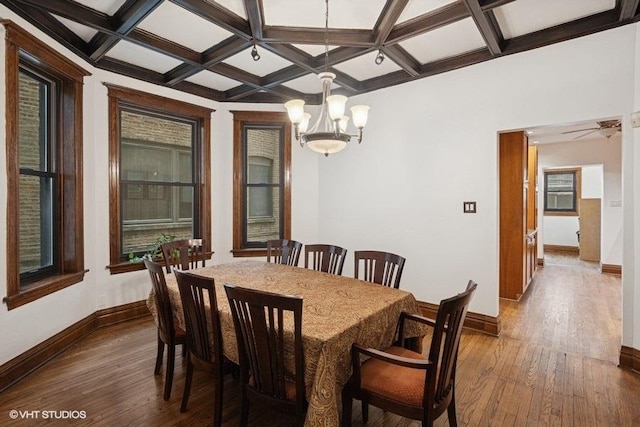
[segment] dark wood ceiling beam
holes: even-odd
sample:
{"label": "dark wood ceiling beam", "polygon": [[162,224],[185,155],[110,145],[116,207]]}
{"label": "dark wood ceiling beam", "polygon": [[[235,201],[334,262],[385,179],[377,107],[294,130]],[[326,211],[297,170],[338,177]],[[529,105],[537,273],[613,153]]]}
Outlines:
{"label": "dark wood ceiling beam", "polygon": [[510,3],[516,0],[480,0],[479,2],[481,7],[483,11],[487,11]]}
{"label": "dark wood ceiling beam", "polygon": [[334,68],[329,70],[336,75],[334,82],[339,85],[346,90],[352,92],[352,94],[360,92],[361,88],[361,82],[342,72]]}
{"label": "dark wood ceiling beam", "polygon": [[461,20],[470,16],[468,9],[460,0],[437,9],[400,24],[394,27],[388,37],[385,44],[394,44],[412,37],[438,28],[451,23]]}
{"label": "dark wood ceiling beam", "polygon": [[120,35],[127,35],[144,19],[165,0],[130,0],[123,5],[111,19],[116,25],[114,31],[119,35],[107,35],[103,33],[96,34],[90,43],[90,56],[92,60],[99,60],[113,47],[120,41]]}
{"label": "dark wood ceiling beam", "polygon": [[394,62],[410,75],[415,76],[419,75],[420,69],[421,64],[403,48],[399,44],[395,44],[395,45],[384,47],[381,50],[388,58]]}
{"label": "dark wood ceiling beam", "polygon": [[141,67],[136,66],[131,64],[108,57],[105,57],[94,63],[97,67],[119,74],[131,77],[137,79],[160,85],[164,85],[164,78],[163,74]]}
{"label": "dark wood ceiling beam", "polygon": [[218,63],[213,65],[208,69],[214,72],[237,81],[262,89],[260,83],[260,77],[245,71],[224,63]]}
{"label": "dark wood ceiling beam", "polygon": [[254,94],[261,90],[257,87],[244,84],[225,91],[225,99],[229,101],[236,101],[239,99],[245,98]]}
{"label": "dark wood ceiling beam", "polygon": [[[263,41],[269,42],[295,44],[310,44],[325,45],[325,28],[308,28],[298,27],[298,28],[274,26],[266,26],[263,31]],[[328,34],[329,45],[357,47],[367,47],[375,45],[374,38],[371,31],[355,29],[329,29]]]}
{"label": "dark wood ceiling beam", "polygon": [[311,72],[315,72],[316,71],[313,66],[313,57],[301,50],[291,45],[279,43],[262,43],[261,47],[276,54],[277,55]]}
{"label": "dark wood ceiling beam", "polygon": [[226,99],[224,92],[192,83],[184,81],[175,85],[173,88],[178,90],[196,95],[208,99],[210,99],[221,102],[225,101]]}
{"label": "dark wood ceiling beam", "polygon": [[261,0],[245,0],[243,1],[245,8],[250,28],[251,28],[251,33],[253,38],[259,40],[262,38],[262,30],[264,23],[264,12]]}
{"label": "dark wood ceiling beam", "polygon": [[[360,47],[338,47],[328,52],[328,66],[330,66],[355,58],[375,49],[374,45],[366,48]],[[312,63],[312,67],[317,70],[323,70],[326,65],[324,53],[315,57]]]}
{"label": "dark wood ceiling beam", "polygon": [[201,54],[201,60],[199,65],[195,65],[184,63],[165,73],[166,84],[172,86],[203,70],[223,61],[227,58],[236,54],[251,46],[250,42],[237,36],[231,36],[231,37],[208,49]]}
{"label": "dark wood ceiling beam", "polygon": [[632,19],[636,14],[640,0],[618,0],[616,5],[616,9],[619,10],[619,21],[624,21]]}
{"label": "dark wood ceiling beam", "polygon": [[618,26],[620,25],[618,12],[614,9],[590,16],[525,35],[512,38],[505,41],[504,54],[510,54],[520,52],[545,46],[555,43],[579,37]]}
{"label": "dark wood ceiling beam", "polygon": [[261,86],[268,88],[276,86],[303,76],[308,74],[309,71],[296,65],[293,65],[274,72],[262,77],[261,82]]}
{"label": "dark wood ceiling beam", "polygon": [[127,37],[122,37],[125,39],[155,51],[196,66],[201,63],[201,54],[195,51],[146,31],[138,29],[134,29]]}
{"label": "dark wood ceiling beam", "polygon": [[422,65],[421,70],[420,77],[425,77],[434,75],[480,63],[492,59],[492,55],[487,48],[484,48],[469,52],[449,58],[447,58]]}
{"label": "dark wood ceiling beam", "polygon": [[497,56],[502,52],[503,36],[494,16],[493,11],[484,12],[480,5],[479,0],[463,0],[471,15],[488,48],[492,55]]}
{"label": "dark wood ceiling beam", "polygon": [[105,31],[103,30],[114,31],[109,16],[103,13],[94,10],[88,7],[70,0],[49,0],[45,2],[38,0],[17,0],[17,3],[22,3],[55,14],[100,31]]}
{"label": "dark wood ceiling beam", "polygon": [[213,23],[229,31],[238,36],[247,40],[252,40],[251,28],[248,22],[236,15],[231,13],[223,7],[201,0],[171,0],[172,2]]}
{"label": "dark wood ceiling beam", "polygon": [[375,31],[375,44],[378,46],[382,45],[386,40],[409,0],[387,0],[387,1],[374,27]]}

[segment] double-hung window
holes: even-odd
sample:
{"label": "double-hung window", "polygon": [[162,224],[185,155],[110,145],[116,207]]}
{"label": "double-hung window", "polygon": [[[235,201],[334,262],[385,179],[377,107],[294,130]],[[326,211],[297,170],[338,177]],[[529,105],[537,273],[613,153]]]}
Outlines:
{"label": "double-hung window", "polygon": [[266,254],[266,242],[273,239],[290,238],[291,197],[290,192],[291,148],[291,126],[286,114],[271,112],[234,112],[234,245],[233,250],[234,256],[258,256]]}
{"label": "double-hung window", "polygon": [[149,253],[156,242],[164,238],[173,239],[205,238],[205,251],[210,251],[210,204],[209,127],[211,110],[139,92],[113,86],[109,86],[111,132],[110,138],[111,189],[110,193],[111,219],[111,272],[116,273],[141,268],[140,263],[129,262]]}
{"label": "double-hung window", "polygon": [[544,173],[544,207],[545,215],[577,215],[578,211],[580,182],[580,171],[577,169],[557,169],[553,170],[546,170]]}
{"label": "double-hung window", "polygon": [[12,23],[5,22],[6,38],[7,184],[7,296],[5,300],[9,310],[81,281],[84,275],[82,192],[82,79],[88,73]]}

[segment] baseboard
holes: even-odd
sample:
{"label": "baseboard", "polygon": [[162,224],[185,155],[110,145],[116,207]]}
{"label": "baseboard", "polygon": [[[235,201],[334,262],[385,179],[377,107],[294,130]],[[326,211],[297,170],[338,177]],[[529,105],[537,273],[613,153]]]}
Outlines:
{"label": "baseboard", "polygon": [[622,267],[621,265],[601,264],[601,273],[606,273],[620,275],[622,274]]}
{"label": "baseboard", "polygon": [[544,258],[537,258],[537,265],[541,267],[544,267]]}
{"label": "baseboard", "polygon": [[[499,317],[494,317],[472,312],[467,312],[464,324],[464,327],[493,336],[499,336],[501,327]],[[418,304],[421,311],[424,316],[435,319],[438,309],[438,305],[426,302],[419,301]]]}
{"label": "baseboard", "polygon": [[555,252],[566,252],[575,254],[579,254],[579,247],[574,246],[556,245],[551,245],[545,244],[543,247],[544,251]]}
{"label": "baseboard", "polygon": [[150,315],[150,312],[146,304],[146,301],[142,300],[114,307],[104,309],[96,311],[96,316],[97,328],[107,326],[141,317],[146,315]]}
{"label": "baseboard", "polygon": [[640,350],[630,347],[625,346],[621,346],[619,362],[619,367],[632,370],[640,374]]}
{"label": "baseboard", "polygon": [[67,349],[87,336],[100,327],[109,325],[139,317],[149,314],[145,301],[136,302],[97,311],[70,326],[0,366],[0,393],[25,377]]}

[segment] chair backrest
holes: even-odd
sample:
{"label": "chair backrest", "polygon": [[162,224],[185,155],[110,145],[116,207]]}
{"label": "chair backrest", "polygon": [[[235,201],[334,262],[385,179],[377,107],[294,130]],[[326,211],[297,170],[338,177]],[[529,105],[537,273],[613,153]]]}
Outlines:
{"label": "chair backrest", "polygon": [[437,376],[430,376],[435,383],[427,385],[427,390],[434,390],[434,402],[440,402],[448,395],[454,384],[459,345],[463,324],[470,301],[477,287],[476,283],[470,280],[465,291],[455,296],[441,301],[437,312],[429,354],[429,359],[437,368]]}
{"label": "chair backrest", "polygon": [[242,384],[248,384],[250,374],[252,382],[250,387],[256,394],[283,401],[288,401],[285,386],[285,360],[290,360],[291,355],[285,356],[285,348],[292,349],[295,363],[295,374],[296,408],[302,411],[305,398],[303,349],[302,344],[302,311],[303,297],[283,295],[224,284],[231,308],[237,340]]}
{"label": "chair backrest", "polygon": [[214,279],[196,275],[174,268],[173,272],[177,281],[181,298],[187,337],[187,347],[192,356],[207,362],[222,362],[223,358],[222,336],[219,318]]}
{"label": "chair backrest", "polygon": [[169,338],[174,336],[175,330],[173,310],[166,284],[163,268],[161,264],[145,259],[144,263],[150,275],[154,296],[157,314],[158,331],[165,342],[168,342]]}
{"label": "chair backrest", "polygon": [[359,275],[361,262],[363,265],[363,275],[362,280],[380,284],[388,287],[399,288],[400,282],[405,261],[404,257],[391,253],[379,251],[365,250],[367,251],[354,251],[355,262],[354,277],[360,279]]}
{"label": "chair backrest", "polygon": [[267,262],[271,262],[293,266],[298,266],[299,259],[302,247],[302,245],[299,241],[285,239],[267,240]]}
{"label": "chair backrest", "polygon": [[171,273],[172,267],[177,267],[183,270],[187,270],[205,266],[205,255],[204,251],[205,245],[203,239],[183,239],[181,240],[176,240],[162,244],[161,247],[167,273]]}
{"label": "chair backrest", "polygon": [[339,246],[323,244],[314,244],[310,245],[305,245],[305,268],[311,268],[315,270],[340,275],[342,274],[343,267],[347,252],[347,250]]}

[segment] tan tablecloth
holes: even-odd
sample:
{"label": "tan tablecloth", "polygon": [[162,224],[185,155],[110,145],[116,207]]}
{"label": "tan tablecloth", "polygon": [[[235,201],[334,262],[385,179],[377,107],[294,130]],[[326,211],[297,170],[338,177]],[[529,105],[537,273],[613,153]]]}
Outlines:
{"label": "tan tablecloth", "polygon": [[[302,268],[256,261],[242,261],[194,270],[190,272],[215,279],[217,300],[220,314],[224,353],[233,361],[238,361],[235,334],[229,306],[224,289],[224,283],[283,294],[298,295],[304,297],[302,330],[305,361],[305,384],[309,404],[305,422],[305,426],[339,426],[340,393],[351,373],[350,350],[351,344],[356,342],[364,346],[380,349],[388,347],[393,340],[400,311],[419,313],[417,302],[411,293],[346,277],[338,276]],[[167,284],[179,321],[183,321],[179,293],[173,274],[166,275]],[[155,318],[155,304],[152,293],[146,302]]]}

